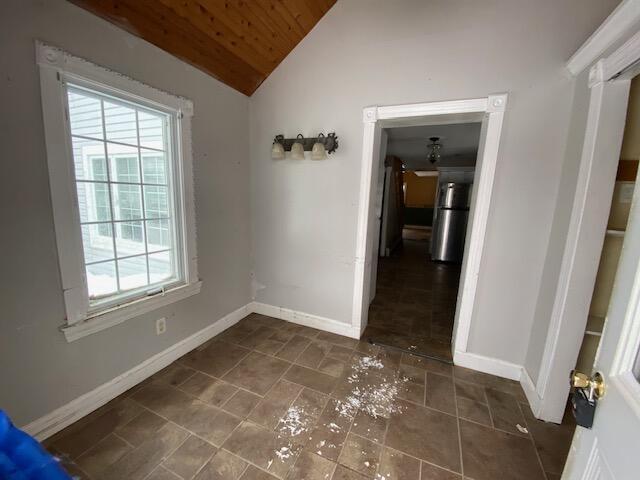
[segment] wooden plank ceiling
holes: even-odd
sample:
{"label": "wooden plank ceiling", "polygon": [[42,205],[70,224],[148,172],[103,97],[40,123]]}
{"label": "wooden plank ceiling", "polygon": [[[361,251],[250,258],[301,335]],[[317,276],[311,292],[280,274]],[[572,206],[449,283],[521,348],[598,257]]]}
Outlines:
{"label": "wooden plank ceiling", "polygon": [[333,5],[336,0],[69,0],[73,3],[111,22],[129,32],[155,45],[239,91],[250,96],[275,68],[304,37]]}

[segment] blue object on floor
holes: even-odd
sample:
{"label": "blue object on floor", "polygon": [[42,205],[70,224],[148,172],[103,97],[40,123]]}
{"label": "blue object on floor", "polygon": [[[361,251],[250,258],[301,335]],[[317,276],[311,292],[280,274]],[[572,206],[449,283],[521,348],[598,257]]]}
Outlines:
{"label": "blue object on floor", "polygon": [[60,465],[58,460],[47,452],[40,443],[24,432],[14,426],[4,411],[0,410],[0,479],[5,480],[72,480]]}

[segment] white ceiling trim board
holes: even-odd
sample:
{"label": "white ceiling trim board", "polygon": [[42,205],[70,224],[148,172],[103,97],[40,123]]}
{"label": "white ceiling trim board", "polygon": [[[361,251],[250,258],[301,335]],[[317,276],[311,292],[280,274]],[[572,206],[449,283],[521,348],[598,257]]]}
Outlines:
{"label": "white ceiling trim board", "polygon": [[591,65],[609,48],[616,42],[620,40],[631,27],[640,21],[640,0],[623,0],[620,4],[605,20],[601,25],[571,57],[567,62],[566,67],[572,76],[576,76]]}

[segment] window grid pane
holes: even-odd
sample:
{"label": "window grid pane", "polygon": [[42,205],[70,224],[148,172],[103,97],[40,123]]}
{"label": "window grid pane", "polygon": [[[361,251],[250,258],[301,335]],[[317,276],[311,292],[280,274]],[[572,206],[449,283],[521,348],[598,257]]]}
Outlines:
{"label": "window grid pane", "polygon": [[177,277],[173,228],[173,215],[166,147],[167,117],[160,114],[156,115],[127,104],[121,104],[97,93],[91,93],[70,86],[68,95],[71,131],[76,171],[76,184],[80,211],[88,289],[90,300],[114,298],[127,291],[164,283]]}

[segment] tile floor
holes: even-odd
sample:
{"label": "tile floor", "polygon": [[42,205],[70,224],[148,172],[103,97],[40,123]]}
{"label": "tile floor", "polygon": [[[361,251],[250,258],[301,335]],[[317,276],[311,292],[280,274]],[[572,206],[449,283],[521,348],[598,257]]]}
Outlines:
{"label": "tile floor", "polygon": [[420,354],[451,361],[451,341],[461,266],[430,262],[428,254],[428,241],[423,238],[419,240],[410,239],[405,235],[402,248],[389,257],[379,258],[376,295],[370,307],[368,325],[362,337],[377,344],[387,345]]}
{"label": "tile floor", "polygon": [[328,479],[341,480],[384,479],[429,480],[558,479],[561,472],[574,428],[570,423],[559,426],[536,421],[530,413],[519,385],[515,382],[399,352],[257,314],[253,314],[116,399],[45,442],[47,448],[61,458],[68,471],[77,478],[98,480],[241,479]]}

